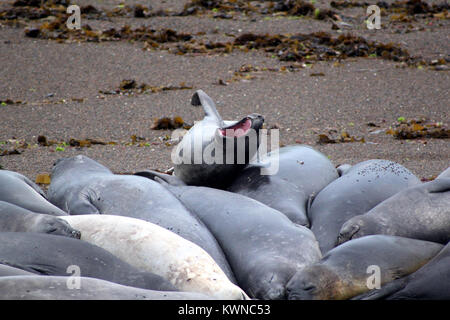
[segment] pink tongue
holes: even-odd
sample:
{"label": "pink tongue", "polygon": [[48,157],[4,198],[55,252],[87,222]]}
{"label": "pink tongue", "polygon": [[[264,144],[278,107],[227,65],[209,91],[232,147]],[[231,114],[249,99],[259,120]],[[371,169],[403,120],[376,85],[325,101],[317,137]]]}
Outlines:
{"label": "pink tongue", "polygon": [[234,126],[224,129],[220,129],[221,134],[224,136],[235,137],[239,137],[244,135],[247,133],[251,126],[251,120],[247,119],[245,122],[239,123]]}

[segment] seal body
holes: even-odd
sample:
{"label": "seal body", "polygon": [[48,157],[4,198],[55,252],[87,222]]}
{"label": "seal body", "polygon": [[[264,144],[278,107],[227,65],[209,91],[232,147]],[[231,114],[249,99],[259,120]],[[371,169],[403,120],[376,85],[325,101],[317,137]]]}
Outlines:
{"label": "seal body", "polygon": [[82,239],[105,249],[124,261],[140,270],[149,272],[159,275],[168,280],[176,287],[183,291],[202,293],[220,299],[242,299],[245,295],[242,290],[232,283],[212,258],[201,248],[189,241],[164,228],[142,220],[126,217],[107,215],[80,215],[78,216],[68,216],[63,218],[73,226],[82,231]]}
{"label": "seal body", "polygon": [[56,216],[67,215],[67,213],[47,201],[45,193],[33,182],[26,177],[16,172],[5,170],[0,170],[0,201],[2,201],[10,203],[37,213],[43,213]]}
{"label": "seal body", "polygon": [[320,191],[314,199],[308,211],[308,215],[311,223],[311,229],[314,233],[318,241],[323,254],[324,254],[336,246],[339,232],[343,224],[349,219],[357,215],[365,213],[387,198],[411,186],[420,184],[420,180],[416,177],[408,170],[399,164],[386,160],[380,160],[376,159],[362,162],[351,167],[347,172]]}
{"label": "seal body", "polygon": [[15,268],[7,265],[1,264],[0,265],[0,277],[20,276],[35,275],[34,273],[28,272],[21,269]]}
{"label": "seal body", "polygon": [[79,271],[79,276],[92,277],[130,286],[156,290],[174,291],[178,290],[171,283],[161,277],[151,273],[140,271],[103,249],[84,241],[66,237],[36,233],[10,232],[0,232],[0,264],[4,264],[37,274],[44,275],[66,276],[77,270]]}
{"label": "seal body", "polygon": [[205,223],[214,235],[223,249],[233,270],[239,285],[250,297],[261,299],[283,299],[285,295],[285,286],[297,269],[317,261],[321,258],[320,250],[312,232],[307,228],[293,223],[282,213],[257,201],[238,194],[206,187],[180,186],[167,186],[181,201]]}
{"label": "seal body", "polygon": [[194,185],[216,187],[225,187],[232,181],[233,177],[245,167],[256,154],[259,144],[259,130],[262,126],[264,119],[261,115],[255,114],[248,115],[239,121],[223,121],[212,99],[202,90],[197,90],[192,99],[192,105],[202,106],[205,112],[205,116],[203,120],[196,123],[184,136],[182,140],[173,151],[172,158],[174,165],[174,175],[178,177],[188,185]]}
{"label": "seal body", "polygon": [[[259,201],[283,213],[293,222],[305,226],[309,226],[306,209],[309,197],[317,193],[326,186],[338,177],[337,171],[329,159],[324,155],[318,151],[308,146],[298,145],[294,145],[281,148],[268,154],[267,158],[267,162],[262,164],[258,163],[249,165],[245,170],[243,170],[228,189],[229,191],[241,194]],[[274,167],[278,166],[278,170],[272,174],[262,175],[262,169],[269,167]]]}
{"label": "seal body", "polygon": [[368,291],[379,281],[380,286],[394,280],[405,276],[417,270],[430,260],[444,247],[436,243],[400,237],[381,235],[374,235],[361,238],[350,241],[329,251],[319,262],[301,269],[292,277],[287,286],[288,299],[313,300],[339,300],[348,299]]}
{"label": "seal body", "polygon": [[185,292],[163,291],[147,290],[139,288],[121,285],[107,281],[99,279],[84,277],[80,277],[75,280],[79,282],[79,287],[76,287],[74,280],[69,277],[57,276],[20,276],[0,277],[0,300],[208,300],[212,298],[198,293]]}
{"label": "seal body", "polygon": [[450,178],[443,177],[433,181],[408,188],[396,194],[382,202],[365,214],[356,216],[347,221],[342,227],[339,234],[339,243],[372,234],[381,234],[394,235],[411,238],[436,242],[446,245],[450,240]]}
{"label": "seal body", "polygon": [[59,235],[76,238],[80,239],[80,232],[74,229],[65,221],[59,218],[51,215],[34,213],[28,210],[0,200],[0,232],[31,232],[46,233],[55,235]]}
{"label": "seal body", "polygon": [[234,282],[234,276],[222,250],[213,236],[203,223],[180,203],[175,196],[158,183],[143,177],[132,175],[115,175],[110,170],[99,163],[85,156],[80,155],[75,157],[59,159],[52,171],[52,180],[48,193],[50,201],[59,207],[63,208],[72,215],[89,214],[103,214],[125,216],[144,220],[161,226],[196,244],[205,250],[215,260],[230,279]]}

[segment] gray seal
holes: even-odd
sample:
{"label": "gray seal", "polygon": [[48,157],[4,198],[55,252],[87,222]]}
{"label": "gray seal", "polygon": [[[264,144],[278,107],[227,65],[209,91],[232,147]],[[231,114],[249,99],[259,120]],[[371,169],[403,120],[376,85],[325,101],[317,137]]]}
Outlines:
{"label": "gray seal", "polygon": [[81,235],[79,231],[71,227],[65,220],[51,215],[34,213],[28,210],[0,200],[0,232],[34,232],[65,236],[79,239]]}
{"label": "gray seal", "polygon": [[104,249],[84,241],[71,238],[39,233],[9,232],[0,232],[0,263],[41,275],[68,276],[73,265],[80,269],[80,276],[97,278],[125,285],[154,290],[177,291],[175,287],[167,280],[155,274],[141,271],[124,262]]}
{"label": "gray seal", "polygon": [[356,216],[344,223],[340,231],[339,236],[338,243],[342,243],[349,240],[373,234],[381,234],[394,235],[411,238],[436,242],[446,245],[450,240],[450,178],[440,178],[433,181],[406,189],[394,195],[376,206],[365,214]]}
{"label": "gray seal", "polygon": [[311,229],[314,233],[318,241],[323,254],[324,254],[336,246],[339,232],[343,224],[349,219],[357,215],[364,214],[382,201],[411,186],[421,184],[420,180],[404,167],[392,161],[375,159],[377,160],[370,160],[359,163],[350,168],[347,172],[320,191],[313,200],[308,211],[308,215],[311,223]]}
{"label": "gray seal", "polygon": [[171,159],[175,161],[173,174],[189,185],[219,187],[223,188],[229,184],[232,180],[250,161],[256,155],[259,144],[259,129],[263,126],[264,118],[258,114],[251,114],[238,121],[224,121],[218,112],[214,102],[203,90],[197,90],[193,96],[191,103],[196,106],[202,106],[205,113],[204,119],[196,123],[184,136],[182,140],[176,147]]}
{"label": "gray seal", "polygon": [[[309,226],[306,209],[310,196],[314,195],[333,181],[338,178],[338,173],[336,169],[329,159],[322,153],[309,146],[303,145],[294,145],[281,148],[268,154],[265,162],[252,164],[243,170],[228,189],[229,191],[241,194],[259,201],[283,213],[293,222],[305,226]],[[274,174],[262,175],[260,170],[266,167],[275,167],[276,163],[270,163],[278,161],[278,171]]]}
{"label": "gray seal", "polygon": [[58,160],[52,170],[52,180],[48,192],[49,200],[72,215],[85,214],[101,214],[125,216],[144,220],[158,225],[173,232],[203,248],[216,262],[232,282],[236,281],[222,250],[213,236],[204,224],[181,204],[175,196],[158,183],[143,177],[132,175],[115,175],[107,168],[94,160],[82,155],[69,158],[63,158]]}
{"label": "gray seal", "polygon": [[47,197],[40,187],[26,177],[16,172],[5,170],[0,170],[0,201],[8,202],[37,213],[43,213],[56,216],[61,215],[67,215],[67,213],[47,201]]}
{"label": "gray seal", "polygon": [[93,278],[83,277],[78,277],[79,285],[79,289],[70,277],[56,276],[37,276],[13,276],[0,278],[0,300],[210,300],[211,297],[198,293],[148,290],[127,286],[121,285],[107,281]]}
{"label": "gray seal", "polygon": [[189,186],[174,186],[166,185],[182,202],[204,222],[214,235],[223,249],[234,272],[239,286],[252,298],[263,299],[283,299],[285,295],[285,286],[297,269],[317,261],[321,258],[320,250],[312,232],[307,228],[293,223],[282,213],[255,200],[241,195],[213,188]]}
{"label": "gray seal", "polygon": [[373,282],[371,277],[379,275],[379,284],[382,286],[389,282],[412,273],[417,270],[434,257],[442,249],[442,245],[431,242],[393,236],[379,235],[374,235],[353,240],[333,249],[323,256],[321,261],[301,269],[292,277],[287,286],[288,298],[294,300],[339,300],[348,299],[369,291]]}

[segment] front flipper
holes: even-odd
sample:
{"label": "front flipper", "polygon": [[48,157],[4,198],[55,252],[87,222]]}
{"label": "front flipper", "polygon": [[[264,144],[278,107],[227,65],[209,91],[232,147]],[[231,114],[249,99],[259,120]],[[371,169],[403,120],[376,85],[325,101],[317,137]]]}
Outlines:
{"label": "front flipper", "polygon": [[175,176],[166,174],[151,170],[145,170],[134,173],[134,175],[145,177],[158,182],[156,178],[156,177],[166,182],[170,185],[175,186],[186,186],[186,185],[182,180]]}
{"label": "front flipper", "polygon": [[[91,202],[91,198],[93,191],[88,189],[82,191],[77,198],[70,201],[70,203],[66,203],[66,211],[71,215],[97,214],[101,214],[97,207]],[[94,197],[96,197],[95,192],[94,193]]]}
{"label": "front flipper", "polygon": [[217,121],[219,125],[219,127],[223,127],[223,121],[221,117],[216,108],[216,106],[213,100],[202,90],[197,90],[194,94],[191,99],[191,104],[194,106],[202,106],[204,110],[206,117],[212,118],[213,119]]}
{"label": "front flipper", "polygon": [[432,181],[427,183],[428,185],[427,191],[430,193],[441,193],[450,191],[450,178],[442,177],[443,178],[436,179]]}
{"label": "front flipper", "polygon": [[384,299],[401,290],[405,287],[408,282],[409,277],[405,277],[392,281],[388,283],[379,289],[374,289],[370,291],[351,298],[351,300],[375,300]]}
{"label": "front flipper", "polygon": [[8,261],[0,260],[0,263],[8,266],[22,270],[28,272],[32,274],[47,275],[53,275],[57,273],[57,269],[54,266],[42,264],[25,264],[12,262]]}

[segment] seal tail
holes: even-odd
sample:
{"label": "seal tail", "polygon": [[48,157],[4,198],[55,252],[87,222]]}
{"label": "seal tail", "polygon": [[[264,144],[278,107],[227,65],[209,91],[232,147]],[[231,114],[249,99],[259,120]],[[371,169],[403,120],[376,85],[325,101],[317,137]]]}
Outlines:
{"label": "seal tail", "polygon": [[191,104],[194,106],[202,106],[204,110],[206,116],[209,117],[216,119],[218,122],[220,127],[223,127],[223,120],[217,110],[214,101],[202,90],[197,90],[194,94],[191,99]]}

